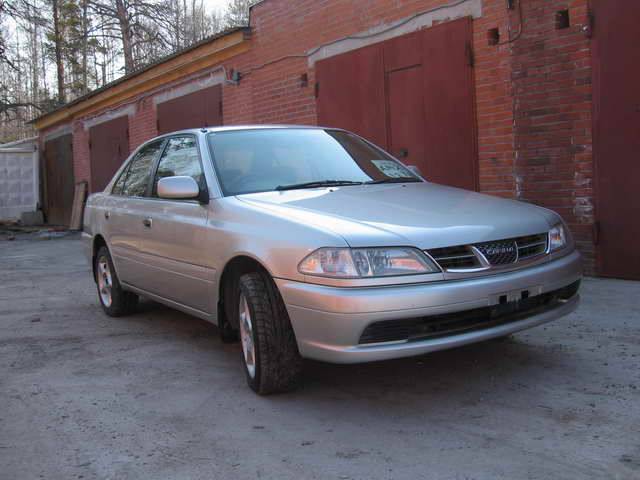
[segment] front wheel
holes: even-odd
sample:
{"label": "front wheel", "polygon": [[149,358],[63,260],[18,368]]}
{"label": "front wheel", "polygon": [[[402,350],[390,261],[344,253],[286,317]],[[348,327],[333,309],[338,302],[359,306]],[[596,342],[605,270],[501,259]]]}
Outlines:
{"label": "front wheel", "polygon": [[138,302],[138,296],[134,293],[123,290],[120,283],[117,275],[108,249],[103,245],[98,251],[95,258],[94,271],[98,292],[98,296],[102,307],[106,314],[113,317],[123,316],[134,312]]}
{"label": "front wheel", "polygon": [[238,321],[241,340],[243,364],[249,386],[256,392],[263,395],[291,390],[297,386],[302,374],[302,359],[299,354],[295,337],[284,303],[272,279],[265,273],[254,272],[242,275],[239,281],[239,294],[237,307]]}

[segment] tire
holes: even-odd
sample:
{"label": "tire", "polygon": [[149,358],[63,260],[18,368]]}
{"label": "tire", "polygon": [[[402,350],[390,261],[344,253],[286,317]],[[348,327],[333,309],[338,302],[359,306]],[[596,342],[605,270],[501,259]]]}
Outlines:
{"label": "tire", "polygon": [[218,328],[220,338],[223,343],[228,344],[234,343],[238,342],[239,338],[239,332],[235,329],[231,325],[226,316],[224,305],[220,302],[218,305],[218,317],[219,321]]}
{"label": "tire", "polygon": [[299,353],[295,336],[283,301],[273,280],[265,272],[255,272],[242,275],[239,280],[239,292],[236,311],[242,346],[242,361],[250,389],[261,395],[290,391],[297,387],[302,375],[302,359]]}
{"label": "tire", "polygon": [[138,296],[134,293],[123,290],[120,283],[109,252],[106,246],[101,246],[98,251],[95,258],[94,269],[99,301],[105,313],[112,317],[118,317],[130,314],[136,311],[138,300]]}

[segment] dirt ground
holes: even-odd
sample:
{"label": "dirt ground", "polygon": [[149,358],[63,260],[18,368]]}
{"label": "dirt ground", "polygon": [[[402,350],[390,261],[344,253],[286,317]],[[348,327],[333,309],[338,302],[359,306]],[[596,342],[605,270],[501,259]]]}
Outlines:
{"label": "dirt ground", "polygon": [[640,479],[640,283],[598,279],[585,279],[580,309],[569,317],[509,338],[405,360],[354,366],[337,366],[308,362],[303,388],[295,393],[262,398],[249,391],[241,370],[239,345],[222,345],[213,325],[147,301],[134,317],[108,319],[99,308],[95,289],[77,237],[52,238],[21,234],[12,241],[0,240],[0,478],[13,479],[336,479]]}

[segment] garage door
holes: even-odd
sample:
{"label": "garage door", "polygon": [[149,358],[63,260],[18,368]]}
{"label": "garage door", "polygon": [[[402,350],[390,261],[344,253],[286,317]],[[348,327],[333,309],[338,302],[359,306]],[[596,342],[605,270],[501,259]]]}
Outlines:
{"label": "garage door", "polygon": [[431,181],[473,190],[477,189],[477,155],[476,151],[473,72],[470,60],[470,48],[472,40],[471,19],[464,18],[320,61],[316,64],[318,87],[317,111],[319,124],[352,130],[385,148],[406,163],[418,166]]}
{"label": "garage door", "polygon": [[599,229],[596,239],[597,243],[598,273],[602,275],[640,280],[640,250],[636,242],[640,236],[640,202],[638,198],[640,187],[640,59],[638,52],[640,41],[640,2],[624,0],[594,0],[592,7],[596,19],[593,44],[594,86],[594,150],[596,166],[596,213]]}
{"label": "garage door", "polygon": [[69,225],[71,216],[74,192],[74,180],[72,146],[72,134],[67,134],[45,142],[44,162],[45,174],[45,210],[47,222],[53,225]]}
{"label": "garage door", "polygon": [[204,89],[161,103],[157,104],[157,126],[159,134],[163,134],[184,129],[217,126],[222,125],[222,89],[220,85],[215,86]]}
{"label": "garage door", "polygon": [[129,155],[129,141],[128,116],[124,116],[100,124],[90,128],[90,152],[91,180],[90,184],[91,192],[102,191],[113,177],[115,173]]}

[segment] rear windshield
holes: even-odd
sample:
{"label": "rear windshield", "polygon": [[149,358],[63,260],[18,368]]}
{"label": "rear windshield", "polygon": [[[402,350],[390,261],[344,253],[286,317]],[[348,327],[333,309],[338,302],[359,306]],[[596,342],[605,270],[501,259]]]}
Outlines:
{"label": "rear windshield", "polygon": [[354,135],[344,131],[338,130],[280,128],[213,132],[207,135],[215,167],[224,195],[235,195],[291,188],[301,185],[332,181],[356,184],[380,181],[420,181],[412,172],[385,152]]}

